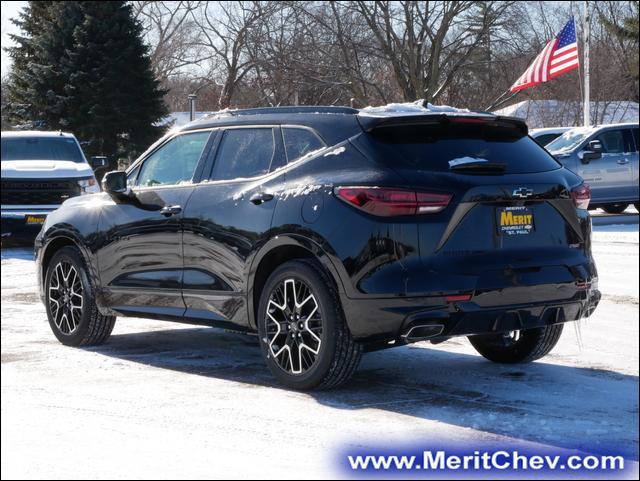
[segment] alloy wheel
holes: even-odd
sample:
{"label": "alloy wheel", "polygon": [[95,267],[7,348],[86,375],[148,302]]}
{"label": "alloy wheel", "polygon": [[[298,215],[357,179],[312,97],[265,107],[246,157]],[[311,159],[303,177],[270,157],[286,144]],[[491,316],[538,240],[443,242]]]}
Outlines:
{"label": "alloy wheel", "polygon": [[55,267],[50,279],[48,290],[50,312],[55,324],[61,333],[67,335],[73,334],[79,326],[82,314],[83,302],[83,289],[81,280],[77,270],[70,262],[64,261],[60,261]]}
{"label": "alloy wheel", "polygon": [[322,337],[323,323],[317,299],[307,284],[299,279],[290,278],[280,282],[272,292],[267,305],[266,337],[270,354],[281,369],[290,374],[298,375],[303,374],[313,367],[318,358],[322,344]]}

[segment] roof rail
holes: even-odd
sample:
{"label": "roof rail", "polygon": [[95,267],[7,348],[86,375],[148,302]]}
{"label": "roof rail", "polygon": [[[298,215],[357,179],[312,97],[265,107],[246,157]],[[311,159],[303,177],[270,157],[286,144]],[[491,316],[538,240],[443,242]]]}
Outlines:
{"label": "roof rail", "polygon": [[214,112],[206,116],[210,118],[221,115],[232,115],[236,116],[243,115],[282,114],[294,114],[327,113],[353,115],[357,114],[358,110],[350,107],[338,106],[278,106],[276,107],[262,107],[242,109],[232,110],[223,110],[218,112]]}

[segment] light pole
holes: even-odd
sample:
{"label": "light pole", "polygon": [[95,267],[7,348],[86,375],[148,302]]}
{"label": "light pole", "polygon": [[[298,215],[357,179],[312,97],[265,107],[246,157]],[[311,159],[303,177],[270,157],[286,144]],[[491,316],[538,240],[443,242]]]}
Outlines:
{"label": "light pole", "polygon": [[189,105],[189,120],[194,122],[195,118],[195,113],[196,109],[195,102],[196,104],[197,95],[194,93],[188,95]]}
{"label": "light pole", "polygon": [[188,94],[189,106],[189,113],[190,121],[195,120],[196,108],[196,104],[197,94],[202,88],[213,84],[218,85],[215,81],[207,80],[199,86],[190,94]]}
{"label": "light pole", "polygon": [[583,37],[584,45],[583,44],[584,52],[584,63],[583,67],[584,77],[584,94],[583,117],[583,123],[585,127],[590,126],[590,86],[589,59],[590,25],[590,18],[588,1],[584,1],[584,18],[583,25],[584,39]]}

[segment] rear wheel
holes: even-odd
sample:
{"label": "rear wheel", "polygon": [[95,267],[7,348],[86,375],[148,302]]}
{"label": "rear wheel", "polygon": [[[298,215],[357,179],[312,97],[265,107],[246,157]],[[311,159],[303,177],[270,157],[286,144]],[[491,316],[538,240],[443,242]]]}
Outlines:
{"label": "rear wheel", "polygon": [[261,295],[258,319],[263,356],[270,370],[279,382],[290,388],[304,390],[333,388],[347,381],[356,369],[362,354],[362,346],[353,339],[346,325],[337,293],[330,279],[316,262],[308,260],[296,260],[284,264],[273,272],[267,281]]}
{"label": "rear wheel", "polygon": [[474,348],[486,359],[499,363],[528,363],[544,357],[554,348],[560,338],[563,328],[563,324],[555,324],[545,327],[495,334],[470,336],[469,339]]}
{"label": "rear wheel", "polygon": [[620,214],[624,212],[628,206],[628,204],[606,204],[602,206],[602,208],[606,213],[613,214]]}
{"label": "rear wheel", "polygon": [[110,335],[115,323],[115,316],[104,316],[99,312],[95,303],[94,291],[87,275],[85,264],[80,253],[77,248],[69,246],[63,248],[56,252],[50,262],[46,273],[44,287],[45,291],[46,309],[50,326],[57,339],[63,344],[72,346],[95,345],[103,343]]}

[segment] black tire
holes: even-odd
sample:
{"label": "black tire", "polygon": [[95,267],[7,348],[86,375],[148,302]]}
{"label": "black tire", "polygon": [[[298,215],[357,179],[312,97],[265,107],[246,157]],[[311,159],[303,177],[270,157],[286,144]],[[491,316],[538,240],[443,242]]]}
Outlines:
{"label": "black tire", "polygon": [[563,330],[563,324],[556,324],[548,326],[519,331],[519,336],[516,340],[507,333],[485,335],[469,336],[470,341],[473,346],[482,356],[491,361],[498,363],[512,364],[517,363],[527,363],[540,359],[549,353],[557,344]]}
{"label": "black tire", "polygon": [[[266,363],[273,375],[282,384],[295,390],[327,389],[336,387],[347,381],[357,368],[362,354],[362,346],[353,339],[346,324],[338,295],[332,281],[319,264],[312,260],[302,259],[285,263],[275,270],[268,279],[261,294],[257,316],[262,353]],[[285,307],[296,301],[298,296],[309,300],[296,310]],[[299,321],[289,320],[294,315],[299,315]],[[296,297],[290,294],[292,288],[297,291]],[[281,305],[274,303],[275,298]]]}
{"label": "black tire", "polygon": [[[96,305],[94,295],[94,290],[88,277],[85,263],[80,252],[76,247],[66,246],[56,252],[49,263],[44,284],[46,310],[50,326],[55,336],[62,344],[70,346],[85,346],[102,344],[110,336],[116,320],[116,316],[107,316],[100,314]],[[65,282],[65,272],[69,273]]]}
{"label": "black tire", "polygon": [[606,204],[601,207],[606,213],[611,214],[622,214],[627,208],[629,204]]}

